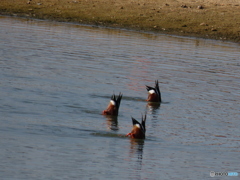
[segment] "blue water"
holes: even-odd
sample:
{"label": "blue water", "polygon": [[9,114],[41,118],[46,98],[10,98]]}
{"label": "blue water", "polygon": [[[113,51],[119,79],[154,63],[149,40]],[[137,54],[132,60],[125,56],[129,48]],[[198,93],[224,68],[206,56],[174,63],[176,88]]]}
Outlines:
{"label": "blue water", "polygon": [[[74,24],[22,19],[9,17],[0,17],[0,138],[0,174],[2,179],[125,179],[212,179],[209,171],[222,172],[240,172],[239,166],[240,138],[240,76],[240,48],[239,44],[217,41],[137,32],[124,30],[99,28]],[[132,130],[131,116],[140,120],[143,113],[147,113],[146,130],[146,139],[142,141],[135,141],[124,136]],[[123,92],[123,96],[117,120],[100,114],[106,108],[113,93],[117,94]],[[147,97],[146,85],[153,86],[156,79],[158,79],[163,101],[160,107],[151,106],[145,101]]]}

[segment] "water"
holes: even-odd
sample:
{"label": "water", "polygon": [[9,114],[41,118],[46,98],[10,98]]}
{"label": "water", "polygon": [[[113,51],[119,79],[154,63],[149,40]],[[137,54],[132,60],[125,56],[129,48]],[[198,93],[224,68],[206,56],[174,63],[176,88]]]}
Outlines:
{"label": "water", "polygon": [[[4,17],[0,17],[0,125],[0,171],[1,179],[139,179],[211,179],[209,171],[223,172],[227,171],[240,172],[239,166],[240,138],[240,90],[240,49],[239,44],[217,41],[152,34],[113,29],[108,29],[72,24],[32,20]],[[146,131],[146,139],[142,141],[132,140],[124,136],[131,131],[131,116],[140,120],[143,113],[147,113]],[[145,85],[153,86],[155,79],[159,80],[163,102],[159,108],[147,104],[145,100],[147,96]],[[102,116],[101,112],[106,108],[112,94],[124,93],[117,119]]]}

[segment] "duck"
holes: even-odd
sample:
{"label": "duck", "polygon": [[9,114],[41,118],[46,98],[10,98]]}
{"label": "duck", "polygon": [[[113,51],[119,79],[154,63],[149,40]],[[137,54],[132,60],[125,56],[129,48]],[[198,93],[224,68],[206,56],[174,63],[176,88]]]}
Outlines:
{"label": "duck", "polygon": [[122,96],[121,92],[120,92],[118,97],[117,98],[115,94],[114,93],[111,97],[111,99],[106,109],[107,110],[105,110],[101,113],[104,115],[110,115],[117,116],[118,114],[119,109],[122,97]]}
{"label": "duck", "polygon": [[142,116],[142,122],[140,123],[135,119],[132,117],[132,121],[133,125],[132,131],[125,136],[127,136],[134,139],[145,139],[145,135],[146,129],[145,125],[146,119],[146,113],[145,116]]}
{"label": "duck", "polygon": [[159,88],[159,84],[157,79],[155,82],[155,88],[151,87],[146,85],[146,88],[148,92],[148,99],[145,101],[154,102],[160,103],[162,102],[160,89]]}

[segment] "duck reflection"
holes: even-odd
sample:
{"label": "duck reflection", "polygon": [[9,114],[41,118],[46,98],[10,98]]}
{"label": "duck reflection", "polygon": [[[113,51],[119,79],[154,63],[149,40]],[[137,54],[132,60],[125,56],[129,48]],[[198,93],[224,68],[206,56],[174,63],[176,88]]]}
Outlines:
{"label": "duck reflection", "polygon": [[150,112],[150,114],[155,115],[157,115],[160,108],[161,103],[149,102],[148,102],[146,106],[146,111]]}
{"label": "duck reflection", "polygon": [[144,139],[132,139],[131,137],[130,142],[130,151],[129,156],[131,160],[132,161],[134,162],[133,169],[134,169],[133,174],[130,175],[133,177],[135,178],[133,179],[142,179],[141,174],[142,173],[138,173],[142,171],[142,165],[143,155],[144,143]]}
{"label": "duck reflection", "polygon": [[118,117],[116,116],[106,116],[106,122],[109,130],[110,129],[114,131],[118,131],[119,130],[118,125]]}
{"label": "duck reflection", "polygon": [[159,122],[158,117],[160,109],[160,105],[162,104],[158,103],[155,103],[149,102],[146,106],[146,113],[151,114],[152,118],[151,119],[152,126],[153,128],[157,127],[157,125]]}
{"label": "duck reflection", "polygon": [[136,155],[137,155],[138,160],[142,160],[143,155],[144,141],[143,139],[130,139],[130,157],[132,157]]}

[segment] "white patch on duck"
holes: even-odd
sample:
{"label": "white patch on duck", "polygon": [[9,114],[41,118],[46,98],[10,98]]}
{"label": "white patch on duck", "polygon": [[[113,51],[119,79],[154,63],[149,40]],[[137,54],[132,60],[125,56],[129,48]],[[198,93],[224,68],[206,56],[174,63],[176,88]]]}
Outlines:
{"label": "white patch on duck", "polygon": [[149,89],[149,94],[154,94],[155,92],[152,88],[150,91]]}
{"label": "white patch on duck", "polygon": [[110,103],[115,106],[116,105],[115,101],[111,100],[110,99]]}
{"label": "white patch on duck", "polygon": [[136,124],[134,125],[140,129],[141,128],[139,124]]}

